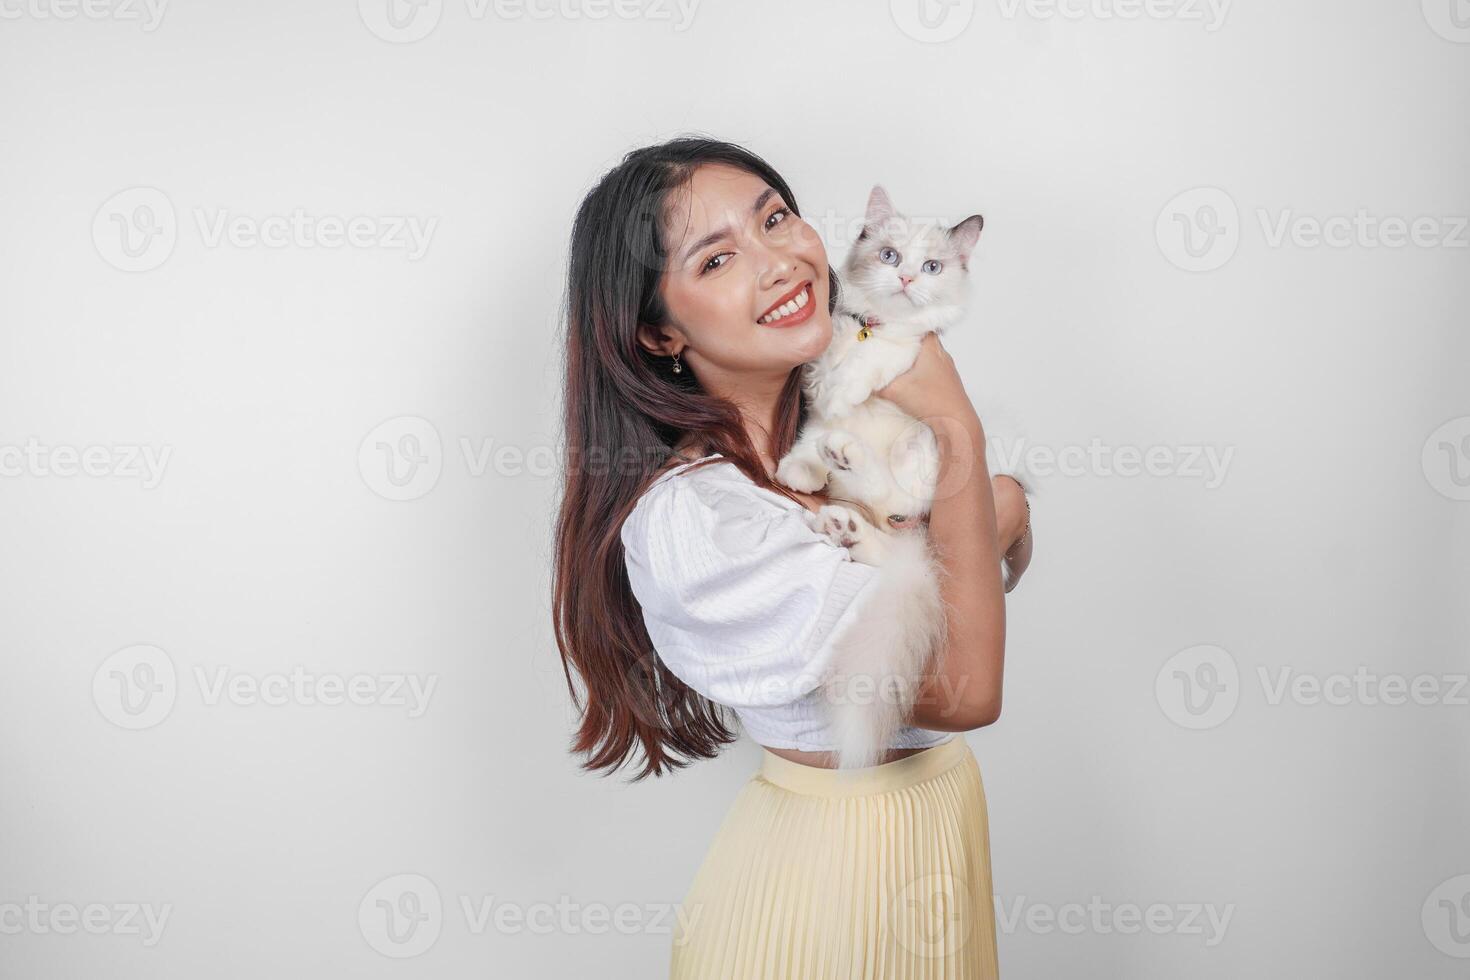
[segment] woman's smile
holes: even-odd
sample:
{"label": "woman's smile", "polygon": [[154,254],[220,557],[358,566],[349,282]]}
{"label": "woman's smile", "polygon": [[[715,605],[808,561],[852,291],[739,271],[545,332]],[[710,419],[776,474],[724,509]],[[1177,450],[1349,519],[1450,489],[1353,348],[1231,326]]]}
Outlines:
{"label": "woman's smile", "polygon": [[805,322],[814,312],[815,307],[811,302],[811,280],[806,280],[777,299],[756,321],[764,325],[790,326]]}

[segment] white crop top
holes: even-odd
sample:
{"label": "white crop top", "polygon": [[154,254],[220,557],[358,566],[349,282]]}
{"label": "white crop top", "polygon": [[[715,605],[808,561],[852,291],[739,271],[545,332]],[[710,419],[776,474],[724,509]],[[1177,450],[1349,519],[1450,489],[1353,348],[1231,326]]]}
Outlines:
{"label": "white crop top", "polygon": [[[835,748],[818,701],[819,687],[841,639],[878,580],[877,568],[852,561],[847,549],[836,545],[806,525],[803,505],[756,485],[728,460],[690,471],[693,461],[661,475],[641,496],[620,531],[630,584],[657,654],[674,675],[709,700],[732,708],[748,735],[763,746],[823,752]],[[905,726],[898,731],[890,748],[926,748],[949,740],[953,734]]]}

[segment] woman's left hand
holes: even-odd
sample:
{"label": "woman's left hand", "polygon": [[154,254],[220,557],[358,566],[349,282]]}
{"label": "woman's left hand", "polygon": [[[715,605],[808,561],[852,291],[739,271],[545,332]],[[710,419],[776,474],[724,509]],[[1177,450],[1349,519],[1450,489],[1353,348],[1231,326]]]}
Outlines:
{"label": "woman's left hand", "polygon": [[[1011,476],[999,475],[992,478],[992,488],[997,524],[997,539],[1002,555],[1006,573],[1004,585],[1005,593],[1012,591],[1031,561],[1033,532],[1030,523],[1030,511],[1022,485]],[[912,526],[908,524],[898,525],[889,520],[893,527]],[[927,525],[927,514],[922,520]]]}
{"label": "woman's left hand", "polygon": [[1011,476],[999,475],[992,478],[992,488],[996,513],[998,542],[1004,557],[1006,571],[1005,592],[1011,592],[1030,563],[1032,551],[1032,535],[1030,531],[1029,510],[1022,485]]}

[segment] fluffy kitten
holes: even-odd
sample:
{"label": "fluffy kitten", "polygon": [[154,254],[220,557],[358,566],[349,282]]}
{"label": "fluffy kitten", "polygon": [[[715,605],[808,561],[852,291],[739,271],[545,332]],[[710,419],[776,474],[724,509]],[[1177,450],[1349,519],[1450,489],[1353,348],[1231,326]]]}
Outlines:
{"label": "fluffy kitten", "polygon": [[[849,550],[854,560],[884,567],[897,584],[883,599],[903,641],[877,643],[853,636],[845,647],[837,677],[882,678],[899,690],[884,698],[839,698],[831,713],[842,768],[872,765],[910,712],[919,677],[934,650],[942,648],[944,615],[938,582],[939,569],[929,553],[922,522],[932,506],[939,465],[937,444],[931,429],[873,393],[913,366],[923,334],[942,331],[963,319],[969,284],[968,263],[984,223],[981,215],[972,215],[952,227],[933,221],[915,221],[896,211],[883,188],[872,188],[863,229],[844,263],[833,340],[824,355],[804,367],[803,384],[809,403],[809,417],[790,453],[781,460],[775,477],[802,493],[827,488],[830,497],[860,504],[872,512],[879,526],[852,509],[832,503],[809,517],[813,528]],[[1030,486],[1014,469],[996,465],[991,472],[1006,472]]]}

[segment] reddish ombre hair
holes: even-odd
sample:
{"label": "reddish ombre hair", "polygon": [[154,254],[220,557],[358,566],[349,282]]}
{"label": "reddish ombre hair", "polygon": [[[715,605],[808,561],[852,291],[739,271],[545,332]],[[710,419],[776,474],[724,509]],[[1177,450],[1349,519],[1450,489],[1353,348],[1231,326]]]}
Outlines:
{"label": "reddish ombre hair", "polygon": [[[734,404],[705,392],[690,367],[673,374],[670,359],[648,353],[636,340],[637,324],[664,325],[669,317],[658,292],[669,244],[661,239],[671,195],[687,185],[696,167],[724,163],[766,180],[799,217],[799,207],[785,180],[761,158],[739,146],[707,138],[685,137],[631,151],[591,189],[578,208],[571,237],[565,310],[564,479],[555,533],[553,596],[554,630],[572,700],[581,715],[571,750],[585,756],[582,769],[614,771],[639,752],[643,758],[634,782],[711,757],[736,738],[723,707],[707,700],[673,675],[656,655],[627,577],[620,531],[638,497],[674,454],[673,447],[690,431],[761,487],[798,499],[768,477]],[[806,413],[797,367],[781,391],[772,449],[778,459],[790,449]],[[839,286],[830,269],[829,311],[835,308]]]}

